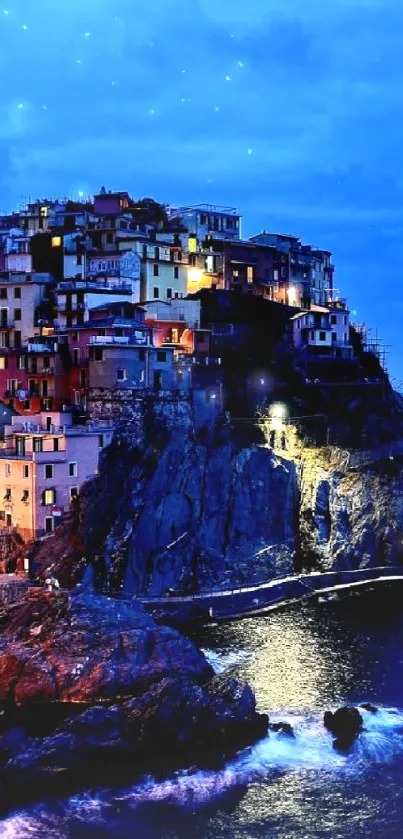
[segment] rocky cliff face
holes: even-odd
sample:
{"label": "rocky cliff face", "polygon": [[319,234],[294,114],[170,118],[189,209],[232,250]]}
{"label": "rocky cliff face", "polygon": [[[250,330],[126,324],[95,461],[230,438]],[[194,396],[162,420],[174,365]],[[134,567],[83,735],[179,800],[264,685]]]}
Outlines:
{"label": "rocky cliff face", "polygon": [[328,448],[308,449],[300,455],[300,550],[304,565],[327,569],[350,569],[378,565],[400,564],[403,558],[403,476],[400,457],[390,454],[394,447],[384,447],[373,451],[352,453],[344,450]]}
{"label": "rocky cliff face", "polygon": [[58,559],[57,538],[46,542],[41,554],[43,570],[54,560],[63,581],[73,567],[72,582],[88,561],[85,580],[107,589],[162,596],[169,588],[180,594],[235,587],[285,576],[299,569],[341,569],[400,563],[403,553],[403,480],[400,467],[402,453],[395,444],[363,451],[324,446],[304,446],[288,428],[286,449],[272,451],[263,435],[258,443],[236,442],[231,431],[212,441],[196,440],[193,434],[173,434],[148,447],[144,453],[121,444],[111,450],[100,477],[89,485],[82,498],[80,520],[70,536],[66,532],[59,542],[63,549]]}
{"label": "rocky cliff face", "polygon": [[0,808],[6,808],[28,796],[62,794],[93,782],[102,782],[119,772],[144,771],[149,764],[163,759],[164,765],[185,765],[198,759],[213,745],[215,760],[267,733],[268,717],[257,713],[252,689],[234,680],[215,677],[203,654],[188,640],[172,629],[157,626],[138,604],[125,604],[112,599],[75,593],[71,596],[34,590],[30,596],[6,616],[0,639]]}

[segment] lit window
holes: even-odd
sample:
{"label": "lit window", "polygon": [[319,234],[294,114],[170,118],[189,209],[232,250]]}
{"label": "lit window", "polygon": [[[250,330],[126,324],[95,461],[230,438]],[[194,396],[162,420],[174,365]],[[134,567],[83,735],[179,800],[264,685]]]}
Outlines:
{"label": "lit window", "polygon": [[44,206],[45,207],[41,207],[41,211],[40,211],[42,219],[48,217],[48,207]]}
{"label": "lit window", "polygon": [[53,236],[51,241],[52,247],[52,248],[61,247],[62,241],[61,237],[59,236]]}
{"label": "lit window", "polygon": [[253,283],[254,279],[254,270],[253,266],[247,266],[247,282],[249,283]]}
{"label": "lit window", "polygon": [[6,369],[6,358],[4,357],[0,357],[0,369]]}
{"label": "lit window", "polygon": [[197,251],[197,240],[195,236],[189,236],[188,243],[188,249],[189,253],[196,253]]}
{"label": "lit window", "polygon": [[55,489],[46,489],[43,493],[43,506],[47,506],[55,504],[56,500],[56,493]]}

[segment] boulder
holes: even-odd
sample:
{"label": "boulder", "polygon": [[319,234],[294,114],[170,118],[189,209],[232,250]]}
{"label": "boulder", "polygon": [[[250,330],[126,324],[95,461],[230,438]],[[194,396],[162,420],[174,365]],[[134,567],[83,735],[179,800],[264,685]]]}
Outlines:
{"label": "boulder", "polygon": [[26,795],[35,798],[45,787],[47,796],[64,794],[84,784],[103,781],[108,773],[112,782],[117,772],[151,770],[159,761],[173,769],[212,755],[219,760],[267,734],[268,717],[257,712],[254,694],[248,685],[241,684],[235,679],[216,676],[204,656],[189,639],[182,637],[175,629],[157,625],[138,603],[127,604],[101,596],[37,591],[10,613],[0,637],[0,672],[2,676],[2,708],[0,746],[0,798],[5,806],[17,805]]}
{"label": "boulder", "polygon": [[335,736],[334,747],[340,750],[344,751],[350,748],[355,739],[361,731],[363,726],[363,719],[357,708],[344,706],[338,709],[334,712],[326,711],[324,715],[324,726]]}
{"label": "boulder", "polygon": [[360,707],[369,712],[373,714],[378,712],[378,708],[372,704],[370,703],[365,703],[360,706]]}
{"label": "boulder", "polygon": [[295,736],[294,730],[290,723],[283,722],[279,722],[275,723],[269,723],[269,731],[273,731],[282,735],[294,738]]}

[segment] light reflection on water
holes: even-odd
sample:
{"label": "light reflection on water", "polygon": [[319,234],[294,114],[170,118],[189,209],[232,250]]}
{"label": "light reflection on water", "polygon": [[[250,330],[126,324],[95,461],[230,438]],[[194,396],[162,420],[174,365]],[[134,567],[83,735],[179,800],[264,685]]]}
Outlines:
{"label": "light reflection on water", "polygon": [[[239,755],[220,772],[182,771],[160,783],[149,777],[139,785],[120,790],[105,790],[75,797],[55,805],[40,805],[10,817],[0,827],[0,839],[161,839],[303,839],[403,839],[403,803],[401,793],[403,773],[403,710],[403,685],[403,608],[400,586],[329,604],[300,604],[267,616],[210,628],[198,633],[197,642],[206,649],[217,671],[231,668],[254,687],[260,709],[269,711],[274,719],[290,720],[298,736],[293,741],[274,734]],[[384,706],[378,715],[365,714],[366,732],[348,757],[337,754],[321,722],[324,709],[340,704],[367,701]]]}

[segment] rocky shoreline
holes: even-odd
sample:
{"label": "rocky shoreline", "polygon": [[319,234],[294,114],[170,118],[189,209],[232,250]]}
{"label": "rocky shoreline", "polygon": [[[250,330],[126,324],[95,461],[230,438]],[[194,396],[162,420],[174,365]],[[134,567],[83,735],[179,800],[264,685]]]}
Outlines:
{"label": "rocky shoreline", "polygon": [[212,761],[223,761],[239,749],[266,735],[269,721],[267,715],[258,713],[254,696],[249,686],[232,679],[217,677],[201,652],[174,629],[156,625],[138,604],[128,605],[104,597],[84,594],[50,593],[34,590],[22,603],[10,610],[0,637],[0,692],[1,714],[0,765],[0,801],[3,812],[27,799],[33,800],[46,790],[46,796],[60,795],[123,772],[135,774],[162,764],[165,769]]}

